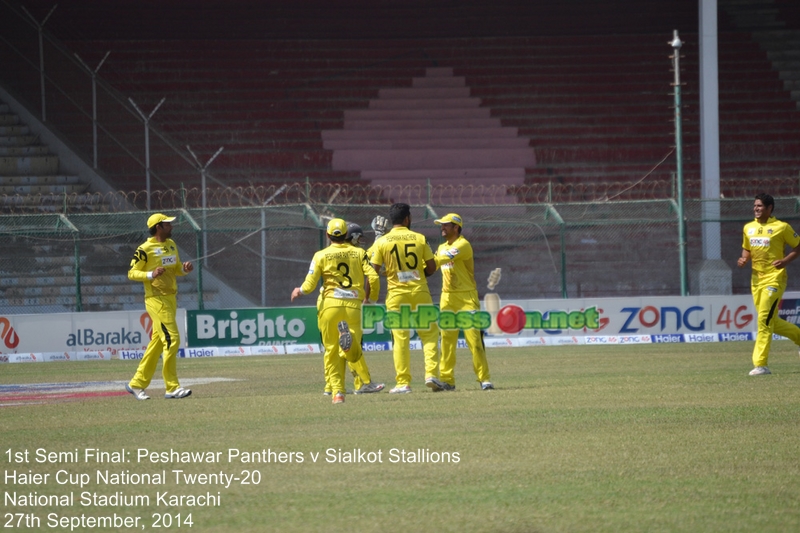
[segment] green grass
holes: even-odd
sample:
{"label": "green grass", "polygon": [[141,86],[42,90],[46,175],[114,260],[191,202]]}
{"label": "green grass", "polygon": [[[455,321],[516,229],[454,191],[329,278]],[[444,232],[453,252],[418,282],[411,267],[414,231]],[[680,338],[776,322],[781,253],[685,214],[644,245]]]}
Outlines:
{"label": "green grass", "polygon": [[[97,468],[141,472],[181,469],[187,472],[261,472],[261,484],[224,489],[213,486],[145,486],[4,486],[4,490],[35,491],[46,495],[82,492],[148,494],[166,490],[176,494],[223,493],[219,508],[37,508],[4,510],[29,512],[44,517],[51,511],[66,515],[140,515],[148,525],[152,512],[192,513],[195,531],[269,531],[328,532],[360,530],[536,532],[703,531],[800,531],[800,360],[790,342],[776,342],[770,362],[773,376],[749,378],[751,343],[490,349],[489,360],[497,390],[483,393],[474,381],[468,352],[460,351],[456,393],[429,393],[422,385],[422,354],[413,351],[414,392],[409,395],[348,395],[345,405],[333,406],[322,394],[322,363],[318,355],[180,360],[180,377],[227,377],[242,380],[195,386],[191,399],[164,402],[156,389],[150,402],[135,402],[129,395],[67,403],[0,408],[4,470],[94,472]],[[17,383],[130,379],[136,361],[3,365],[0,383]],[[69,451],[89,447],[133,452],[127,465],[9,465],[6,449]],[[136,448],[158,451],[221,451],[224,462],[210,465],[136,464]],[[306,461],[281,464],[227,463],[228,448],[250,451],[302,452]],[[389,463],[389,449],[459,453],[459,463]],[[328,464],[324,459],[326,449],[383,451],[384,464]],[[367,354],[373,376],[392,384],[393,370],[390,354]],[[320,452],[318,463],[312,462],[310,452]]]}

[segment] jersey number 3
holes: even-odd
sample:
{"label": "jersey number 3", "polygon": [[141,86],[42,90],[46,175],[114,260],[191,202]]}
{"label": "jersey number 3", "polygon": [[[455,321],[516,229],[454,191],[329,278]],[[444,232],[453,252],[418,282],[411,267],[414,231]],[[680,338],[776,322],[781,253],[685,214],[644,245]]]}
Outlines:
{"label": "jersey number 3", "polygon": [[348,288],[352,286],[352,278],[349,277],[349,266],[346,262],[342,262],[337,265],[337,269],[341,272],[345,280],[338,283],[344,288]]}

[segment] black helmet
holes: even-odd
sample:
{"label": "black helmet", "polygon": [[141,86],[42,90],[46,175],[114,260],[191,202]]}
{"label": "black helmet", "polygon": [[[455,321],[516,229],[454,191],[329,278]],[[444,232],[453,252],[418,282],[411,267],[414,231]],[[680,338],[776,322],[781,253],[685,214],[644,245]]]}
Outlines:
{"label": "black helmet", "polygon": [[347,229],[346,240],[356,246],[363,242],[363,231],[360,225],[355,223],[347,223]]}

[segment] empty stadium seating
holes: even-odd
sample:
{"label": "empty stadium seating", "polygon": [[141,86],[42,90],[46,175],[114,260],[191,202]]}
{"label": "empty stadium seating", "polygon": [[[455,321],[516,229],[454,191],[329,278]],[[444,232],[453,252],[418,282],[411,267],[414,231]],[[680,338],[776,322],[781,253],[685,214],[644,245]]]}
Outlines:
{"label": "empty stadium seating", "polygon": [[0,209],[7,212],[16,206],[26,205],[41,211],[50,211],[63,209],[65,201],[69,201],[87,190],[88,185],[80,182],[77,176],[60,174],[59,158],[32,133],[27,125],[21,123],[20,118],[11,112],[8,105],[0,102]]}
{"label": "empty stadium seating", "polygon": [[[75,264],[76,260],[74,242],[70,239],[64,240],[40,237],[34,241],[44,243],[31,245],[29,240],[20,237],[16,246],[6,240],[1,270],[15,274],[0,278],[0,313],[34,313],[75,311],[78,302]],[[141,283],[131,282],[127,277],[127,270],[132,253],[138,243],[111,242],[97,245],[85,244],[79,250],[81,307],[83,311],[94,311],[140,309],[143,305],[143,289]],[[197,295],[194,279],[179,279],[179,305],[192,309],[197,308]],[[204,303],[213,307],[219,298],[218,290],[204,290]]]}
{"label": "empty stadium seating", "polygon": [[[306,7],[333,16],[334,10],[320,0],[300,0],[266,24],[257,15],[248,20],[233,6],[226,6],[225,22],[211,28],[203,20],[202,9],[193,10],[185,27],[168,27],[169,17],[188,8],[167,5],[146,29],[141,20],[127,25],[118,23],[116,33],[76,19],[69,30],[62,19],[50,24],[88,64],[96,64],[107,50],[112,51],[100,74],[125,100],[130,97],[147,112],[166,99],[153,120],[154,130],[165,133],[171,143],[154,139],[150,154],[158,188],[198,185],[200,173],[180,152],[188,144],[203,162],[222,145],[225,148],[209,169],[216,182],[236,186],[299,181],[388,184],[556,184],[567,190],[589,183],[670,182],[675,169],[669,37],[676,27],[684,40],[682,77],[685,180],[688,196],[700,196],[697,5],[689,0],[596,3],[583,0],[546,5],[499,1],[491,15],[486,3],[420,7],[432,20],[415,20],[409,9],[397,10],[398,29],[386,21],[393,7],[360,0],[349,3],[377,17],[345,15],[338,19],[302,14]],[[743,195],[784,178],[792,183],[775,194],[796,194],[800,139],[800,116],[790,94],[798,89],[780,62],[792,55],[791,43],[796,3],[780,0],[764,16],[737,18],[734,11],[762,1],[734,0],[720,2],[720,124],[722,193]],[[126,154],[101,148],[100,163],[119,189],[141,189],[143,169]],[[112,115],[116,134],[140,160],[144,157],[141,123]],[[88,22],[112,8],[98,1],[82,12]],[[631,288],[631,292],[658,292],[662,279]],[[586,294],[601,290],[595,280],[585,279]],[[253,3],[245,9],[264,17],[264,11]],[[646,187],[625,197],[650,194]],[[133,3],[123,3],[121,11],[137,9]],[[463,12],[444,22],[443,13]],[[594,200],[598,197],[577,195],[571,199]],[[765,46],[766,33],[776,40]],[[31,81],[23,90],[36,90]]]}
{"label": "empty stadium seating", "polygon": [[[305,180],[386,183],[456,180],[460,183],[509,181],[572,183],[603,181],[669,180],[674,171],[670,49],[662,35],[606,35],[598,47],[595,37],[451,39],[396,42],[213,42],[74,42],[83,55],[91,57],[91,50],[114,49],[105,76],[125,94],[131,94],[147,108],[167,97],[154,122],[176,139],[178,145],[190,144],[202,160],[221,146],[226,147],[208,171],[221,182],[234,185]],[[722,180],[727,184],[794,175],[800,144],[797,110],[765,54],[748,34],[725,31],[720,34],[720,115]],[[684,168],[689,195],[699,195],[699,154],[696,35],[683,34]],[[466,151],[457,156],[451,136],[461,113],[474,115],[471,131],[460,128],[461,135],[478,135],[470,141],[458,141]],[[183,171],[166,173],[167,186],[198,182],[198,171],[187,166]],[[440,130],[451,130],[435,143],[413,126],[420,116]],[[491,150],[500,160],[486,166],[483,150]],[[522,161],[513,157],[531,147],[536,156]],[[153,153],[153,169],[171,153]],[[464,160],[463,170],[449,165],[453,156]],[[368,150],[351,150],[360,135]],[[516,131],[515,140],[494,138]],[[469,158],[483,160],[473,168],[467,164]],[[412,164],[411,157],[428,159]]]}

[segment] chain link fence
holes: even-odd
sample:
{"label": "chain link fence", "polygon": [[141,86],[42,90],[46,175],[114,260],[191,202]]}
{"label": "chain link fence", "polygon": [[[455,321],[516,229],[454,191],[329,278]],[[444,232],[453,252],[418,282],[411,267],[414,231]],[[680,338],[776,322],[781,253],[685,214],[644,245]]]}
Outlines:
{"label": "chain link fence", "polygon": [[[495,290],[502,298],[525,299],[679,295],[681,291],[677,205],[669,200],[648,201],[489,205],[412,205],[412,228],[426,235],[434,250],[442,240],[433,219],[454,211],[465,219],[464,233],[475,249],[475,272],[481,298],[486,291],[486,280],[491,269],[502,267],[503,279]],[[327,245],[324,228],[332,216],[362,225],[368,244],[374,237],[369,223],[377,215],[387,215],[387,204],[337,204],[305,203],[251,207],[170,209],[168,213],[178,216],[172,236],[180,247],[181,259],[195,262],[195,272],[179,280],[179,304],[188,310],[239,307],[288,306],[292,288],[302,283],[313,253]],[[0,314],[10,314],[137,309],[143,306],[143,287],[126,279],[132,252],[149,236],[145,227],[149,212],[139,212],[15,215],[1,215],[0,220]],[[752,219],[752,199],[723,200],[704,206],[700,201],[687,201],[685,210],[687,263],[691,292],[698,293],[697,276],[706,259],[720,259],[730,271],[730,290],[735,294],[749,293],[750,268],[737,269],[743,224]],[[794,197],[776,199],[776,216],[800,229],[800,200]],[[434,300],[439,296],[441,280],[438,272],[429,280]],[[789,290],[800,290],[800,278],[793,276],[790,266]]]}

